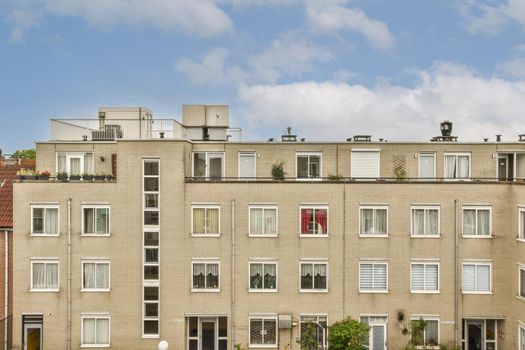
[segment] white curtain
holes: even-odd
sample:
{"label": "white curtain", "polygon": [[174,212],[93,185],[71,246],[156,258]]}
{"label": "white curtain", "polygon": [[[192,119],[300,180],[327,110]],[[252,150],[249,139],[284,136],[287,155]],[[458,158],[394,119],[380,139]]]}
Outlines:
{"label": "white curtain", "polygon": [[102,288],[106,289],[109,288],[109,264],[107,263],[100,263],[96,265],[96,284],[97,288]]}
{"label": "white curtain", "polygon": [[256,234],[258,235],[263,233],[263,209],[259,209],[253,208],[255,209],[250,209],[250,233],[252,234]]}
{"label": "white curtain", "polygon": [[463,291],[474,291],[476,290],[475,279],[475,273],[476,275],[475,269],[476,265],[464,265],[463,268]]}
{"label": "white curtain", "polygon": [[525,239],[525,211],[521,211],[520,214],[521,219],[521,223],[519,235],[519,238],[524,239]]}
{"label": "white curtain", "polygon": [[109,344],[109,319],[97,319],[96,338],[96,343],[99,344]]}
{"label": "white curtain", "polygon": [[525,298],[525,269],[523,268],[521,269],[520,270],[520,279],[521,283],[520,288],[520,296],[524,298]]}
{"label": "white curtain", "polygon": [[521,328],[520,326],[521,340],[520,338],[521,344],[521,350],[525,350],[525,328]]}
{"label": "white curtain", "polygon": [[458,178],[468,178],[469,176],[469,156],[458,156]]}
{"label": "white curtain", "polygon": [[376,216],[375,221],[375,234],[386,234],[387,232],[387,210],[385,209],[376,209],[375,212]]}
{"label": "white curtain", "polygon": [[84,156],[84,166],[83,173],[92,174],[93,174],[93,153],[85,153]]}
{"label": "white curtain", "polygon": [[475,235],[476,225],[476,210],[472,209],[464,209],[463,212],[463,234],[466,235]]}
{"label": "white curtain", "polygon": [[67,172],[67,165],[66,155],[62,153],[62,154],[59,153],[57,157],[57,173],[63,173]]}
{"label": "white curtain", "polygon": [[448,178],[455,178],[456,176],[456,156],[452,155],[445,155],[445,177]]}
{"label": "white curtain", "polygon": [[361,219],[362,217],[361,228],[362,234],[371,234],[374,232],[373,229],[374,220],[373,219],[373,209],[362,209],[361,212]]}
{"label": "white curtain", "polygon": [[267,234],[276,234],[276,210],[274,209],[264,209],[264,233]]}
{"label": "white curtain", "polygon": [[219,233],[219,210],[217,209],[207,208],[206,211],[206,233],[211,234],[215,234]]}
{"label": "white curtain", "polygon": [[478,210],[477,213],[477,220],[478,218],[477,227],[477,234],[480,235],[489,235],[490,231],[490,211],[488,210]]}
{"label": "white curtain", "polygon": [[240,169],[239,176],[242,178],[251,178],[255,177],[254,169],[255,161],[255,154],[240,154],[240,159],[239,161],[240,165]]}
{"label": "white curtain", "polygon": [[70,174],[81,174],[81,162],[80,158],[71,158],[69,159],[70,165]]}
{"label": "white curtain", "polygon": [[439,224],[439,213],[437,209],[429,209],[431,210],[427,210],[427,225],[426,230],[427,230],[426,234],[431,235],[435,235],[439,234],[438,230]]}
{"label": "white curtain", "polygon": [[96,342],[96,320],[93,318],[84,318],[83,321],[83,328],[82,330],[83,334],[83,338],[82,343],[85,344],[95,344]]}
{"label": "white curtain", "polygon": [[43,221],[44,213],[44,209],[42,208],[33,208],[33,233],[44,233]]}
{"label": "white curtain", "polygon": [[263,278],[263,265],[261,264],[251,264],[250,267],[251,284],[251,288],[253,288],[258,289],[263,288],[262,282]]}
{"label": "white curtain", "polygon": [[84,233],[94,233],[94,209],[92,208],[84,208]]}
{"label": "white curtain", "polygon": [[58,288],[58,264],[56,263],[47,263],[46,266],[46,284],[47,288]]}
{"label": "white curtain", "polygon": [[84,288],[95,288],[96,286],[96,276],[95,269],[96,271],[95,265],[94,263],[84,263]]}
{"label": "white curtain", "polygon": [[194,208],[193,211],[193,233],[196,234],[200,234],[205,233],[204,224],[204,208]]}
{"label": "white curtain", "polygon": [[422,209],[414,209],[413,212],[413,234],[417,235],[421,235],[425,234],[424,227],[425,229],[424,221],[424,217],[425,211]]}
{"label": "white curtain", "polygon": [[36,289],[42,289],[46,287],[45,274],[45,264],[43,263],[33,263],[33,288]]}
{"label": "white curtain", "polygon": [[108,226],[109,228],[108,221],[108,209],[106,208],[96,208],[96,217],[97,233],[102,234],[104,234],[109,233]]}
{"label": "white curtain", "polygon": [[436,320],[426,320],[425,335],[425,345],[432,345],[434,346],[438,344],[438,321]]}
{"label": "white curtain", "polygon": [[46,208],[45,211],[45,224],[46,228],[45,229],[45,233],[52,234],[57,234],[58,232],[58,208]]}

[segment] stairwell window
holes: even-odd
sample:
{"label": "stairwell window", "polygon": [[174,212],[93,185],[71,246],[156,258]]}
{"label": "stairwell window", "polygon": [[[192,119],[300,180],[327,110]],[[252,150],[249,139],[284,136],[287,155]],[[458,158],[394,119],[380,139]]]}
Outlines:
{"label": "stairwell window", "polygon": [[59,292],[59,263],[58,259],[52,258],[54,259],[31,259],[31,291],[44,292]]}
{"label": "stairwell window", "polygon": [[492,208],[489,206],[463,206],[463,237],[484,238],[490,238],[492,234],[491,230],[492,226],[491,221]]}
{"label": "stairwell window", "polygon": [[83,205],[82,208],[83,215],[82,218],[83,223],[82,224],[83,229],[82,232],[83,235],[98,236],[106,236],[110,234],[110,207],[107,205]]}
{"label": "stairwell window", "polygon": [[297,152],[296,157],[296,179],[319,179],[321,175],[322,153],[318,152],[314,153],[302,152]]}
{"label": "stairwell window", "polygon": [[305,237],[311,237],[315,236],[319,237],[328,235],[328,206],[302,206],[300,209],[301,231],[300,234]]}
{"label": "stairwell window", "polygon": [[277,316],[254,316],[249,318],[249,347],[259,348],[264,347],[276,348],[277,346],[278,331],[277,324]]}
{"label": "stairwell window", "polygon": [[440,233],[440,227],[439,223],[440,217],[439,206],[412,206],[412,225],[411,225],[413,237],[439,237]]}
{"label": "stairwell window", "polygon": [[470,153],[445,153],[444,178],[451,179],[466,179],[470,178]]}
{"label": "stairwell window", "polygon": [[372,237],[376,236],[383,237],[388,235],[388,206],[360,206],[360,235],[364,237]]}
{"label": "stairwell window", "polygon": [[197,292],[218,292],[220,289],[220,266],[218,261],[197,261],[192,261],[192,291]]}
{"label": "stairwell window", "polygon": [[300,262],[300,292],[326,292],[328,289],[327,282],[328,284],[328,262]]}
{"label": "stairwell window", "polygon": [[359,289],[361,293],[388,293],[388,266],[386,262],[360,262],[359,267]]}
{"label": "stairwell window", "polygon": [[490,262],[463,262],[463,294],[491,294],[491,268],[492,266]]}
{"label": "stairwell window", "polygon": [[59,236],[59,205],[31,205],[31,235],[52,236]]}
{"label": "stairwell window", "polygon": [[192,208],[192,236],[220,236],[220,205],[208,205],[198,206],[194,205]]}
{"label": "stairwell window", "polygon": [[81,315],[81,347],[110,347],[110,316],[107,314],[98,314],[88,315]]}

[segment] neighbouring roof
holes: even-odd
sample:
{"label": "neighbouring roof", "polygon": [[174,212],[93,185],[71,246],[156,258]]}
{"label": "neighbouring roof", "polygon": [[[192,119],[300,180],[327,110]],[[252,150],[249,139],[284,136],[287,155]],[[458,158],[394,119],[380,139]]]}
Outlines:
{"label": "neighbouring roof", "polygon": [[8,160],[0,159],[0,227],[6,227],[13,228],[13,182],[16,178],[16,172],[22,168],[34,170],[36,161],[34,159],[30,159]]}

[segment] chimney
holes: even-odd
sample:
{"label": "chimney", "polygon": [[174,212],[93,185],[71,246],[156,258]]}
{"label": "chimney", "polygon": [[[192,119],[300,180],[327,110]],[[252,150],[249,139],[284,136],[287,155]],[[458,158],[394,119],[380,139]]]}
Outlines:
{"label": "chimney", "polygon": [[440,124],[441,132],[443,137],[450,137],[452,132],[452,122],[451,122],[447,120]]}
{"label": "chimney", "polygon": [[297,135],[291,133],[291,127],[287,127],[287,134],[282,135],[282,142],[297,142]]}
{"label": "chimney", "polygon": [[435,142],[457,142],[457,136],[452,136],[452,127],[453,123],[447,120],[441,122],[440,125],[441,136],[438,136],[432,137],[430,141]]}
{"label": "chimney", "polygon": [[501,142],[501,136],[503,135],[500,134],[495,135],[496,137],[496,142]]}

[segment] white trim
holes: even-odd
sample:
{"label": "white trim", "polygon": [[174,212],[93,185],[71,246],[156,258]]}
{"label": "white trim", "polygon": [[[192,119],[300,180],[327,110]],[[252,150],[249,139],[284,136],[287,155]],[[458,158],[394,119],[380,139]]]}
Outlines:
{"label": "white trim", "polygon": [[[97,258],[81,258],[81,292],[111,292],[111,265],[109,259]],[[108,288],[97,288],[99,287],[91,288],[84,288],[84,264],[95,264],[95,284],[97,279],[96,274],[97,265],[108,264]]]}
{"label": "white trim", "polygon": [[[440,260],[417,260],[412,260],[410,264],[410,292],[414,294],[440,294]],[[437,266],[437,290],[429,290],[425,289],[421,290],[416,290],[412,289],[413,265],[424,265],[424,270],[426,265],[432,265]],[[426,285],[426,275],[425,273],[423,284]]]}
{"label": "white trim", "polygon": [[[81,204],[81,236],[88,237],[106,237],[111,235],[111,208],[109,204]],[[94,218],[94,231],[96,231],[96,209],[107,209],[108,211],[107,215],[108,215],[107,229],[107,233],[98,233],[94,232],[92,233],[88,233],[84,232],[85,225],[84,224],[84,209],[94,209],[93,220]]]}
{"label": "white trim", "polygon": [[[447,181],[468,181],[471,179],[472,163],[472,153],[470,152],[444,152],[443,157],[443,179]],[[456,170],[456,174],[457,176],[458,160],[457,156],[468,156],[469,162],[468,176],[465,178],[452,177],[452,178],[447,177],[446,170],[447,170],[446,165],[446,156],[455,156]]]}
{"label": "white trim", "polygon": [[522,336],[522,329],[524,333],[525,331],[525,322],[520,321],[518,320],[518,342],[519,350],[522,350],[525,346],[525,336]]}
{"label": "white trim", "polygon": [[[319,259],[309,259],[305,260],[301,259],[299,262],[299,293],[327,293],[329,290],[329,263],[327,258],[321,258]],[[314,269],[314,265],[325,265],[326,273],[325,280],[326,278],[326,284],[325,288],[321,289],[314,289],[315,282],[314,280],[315,276],[313,274]],[[301,281],[302,277],[302,265],[312,265],[312,289],[303,289]]]}
{"label": "white trim", "polygon": [[[358,279],[359,293],[368,294],[384,294],[389,293],[389,264],[387,260],[364,260],[360,259],[359,264]],[[371,290],[365,290],[361,289],[361,265],[365,264],[368,265],[373,265],[373,270],[375,265],[386,265],[386,285],[385,289],[375,289],[373,286]],[[372,284],[374,284],[374,278],[372,275]]]}
{"label": "white trim", "polygon": [[[467,205],[463,204],[461,214],[462,226],[461,224],[462,236],[464,238],[475,238],[488,239],[493,238],[492,211],[492,205]],[[477,234],[478,226],[478,211],[484,211],[489,210],[489,231],[488,235],[468,234],[468,235],[464,233],[465,225],[465,210],[475,210],[476,217],[475,218],[475,229]]]}
{"label": "white trim", "polygon": [[226,161],[225,156],[225,152],[223,151],[192,151],[191,153],[192,167],[192,177],[201,178],[203,177],[201,176],[195,176],[195,172],[194,155],[197,153],[204,153],[205,155],[205,174],[204,178],[207,180],[210,180],[209,169],[209,163],[210,155],[220,155],[222,160],[221,165],[221,175],[220,179],[224,178],[225,176],[225,163]]}
{"label": "white trim", "polygon": [[[414,238],[431,238],[435,239],[441,237],[441,227],[440,223],[441,219],[440,214],[441,214],[440,205],[419,205],[411,205],[410,211],[411,215],[410,214],[411,221],[410,219],[411,237]],[[414,234],[414,210],[424,210],[424,227],[426,232],[426,217],[425,213],[430,210],[437,210],[438,216],[438,221],[437,234],[426,234],[420,235]]]}
{"label": "white trim", "polygon": [[[221,276],[220,259],[216,258],[191,258],[191,269],[190,284],[192,293],[216,293],[220,292],[221,283]],[[216,264],[218,267],[218,273],[217,280],[218,284],[217,288],[207,288],[206,283],[206,274],[204,275],[205,279],[205,288],[194,288],[193,281],[193,273],[195,264],[205,264],[205,273],[207,264]]]}
{"label": "white trim", "polygon": [[[322,179],[322,151],[311,152],[305,151],[296,151],[295,158],[295,177],[297,181],[321,181]],[[307,161],[308,167],[308,176],[299,178],[298,173],[298,157],[301,156],[306,156],[308,157]],[[310,156],[318,156],[319,158],[319,163],[318,176],[316,177],[311,177],[309,164],[310,166]]]}
{"label": "white trim", "polygon": [[[248,236],[251,237],[278,237],[279,230],[278,223],[279,222],[278,218],[279,214],[278,207],[275,203],[275,205],[269,204],[249,204],[248,207]],[[275,226],[276,230],[275,234],[255,234],[251,232],[251,210],[253,209],[262,209],[263,211],[263,220],[264,218],[264,211],[267,210],[273,210],[277,211],[275,216],[276,220]]]}
{"label": "white trim", "polygon": [[[60,235],[60,205],[58,204],[43,204],[32,203],[30,206],[30,236],[47,237],[55,237]],[[43,209],[42,226],[43,231],[45,231],[46,224],[45,219],[46,215],[45,214],[46,209],[57,209],[57,233],[34,233],[34,227],[33,223],[34,217],[34,209]]]}
{"label": "white trim", "polygon": [[[517,278],[518,284],[517,298],[523,301],[525,301],[525,290],[521,291],[521,286],[523,281],[521,279],[521,271],[524,271],[525,273],[525,264],[521,263],[517,263],[518,271],[518,280]],[[520,294],[523,293],[523,296]]]}
{"label": "white trim", "polygon": [[[253,167],[253,178],[255,179],[257,176],[256,170],[256,166],[257,160],[256,162],[257,156],[257,155],[255,151],[239,151],[238,154],[238,176],[240,180],[241,178],[241,174],[240,175],[241,167],[241,156],[243,155],[247,156],[248,155],[252,155],[253,157],[254,162]],[[248,178],[242,178],[243,179],[250,179]]]}
{"label": "white trim", "polygon": [[[278,264],[277,260],[269,260],[266,258],[250,258],[248,262],[248,291],[251,293],[274,293],[278,292],[279,285],[278,278]],[[263,273],[262,278],[263,284],[263,288],[257,289],[251,288],[251,264],[263,264]],[[268,288],[264,288],[264,265],[275,265],[275,289]]]}
{"label": "white trim", "polygon": [[[68,176],[73,175],[81,175],[85,173],[85,168],[84,159],[86,154],[92,154],[91,167],[94,175],[95,171],[95,151],[71,151],[55,150],[55,174],[59,173],[58,172],[58,158],[59,154],[64,154],[66,158],[66,171]],[[70,167],[70,158],[80,158],[80,174],[72,174]]]}
{"label": "white trim", "polygon": [[521,205],[518,205],[518,230],[517,239],[518,241],[525,242],[525,223],[522,219],[522,212],[525,217],[525,206]]}
{"label": "white trim", "polygon": [[[34,258],[30,258],[30,292],[60,292],[60,262],[58,258],[54,257],[47,257],[49,258],[42,257]],[[57,288],[33,288],[33,263],[44,264],[45,279],[47,282],[47,267],[46,269],[47,264],[57,264]]]}
{"label": "white trim", "polygon": [[[81,313],[81,332],[80,336],[81,348],[109,348],[111,344],[111,317],[109,313]],[[98,328],[97,321],[99,319],[108,319],[108,338],[109,342],[106,344],[83,344],[84,319],[95,319],[95,333]]]}
{"label": "white trim", "polygon": [[[249,314],[248,331],[248,348],[278,348],[279,340],[279,333],[278,316],[273,314],[272,315],[268,314]],[[271,320],[275,321],[276,336],[275,344],[253,344],[251,337],[251,327],[252,327],[251,323],[252,319],[258,319],[262,320],[262,329],[264,329],[264,320]]]}
{"label": "white trim", "polygon": [[[217,237],[221,236],[221,209],[220,205],[214,204],[201,204],[197,205],[192,203],[191,208],[190,219],[191,237]],[[203,227],[204,227],[206,231],[207,224],[206,226],[206,213],[207,209],[218,209],[218,233],[194,233],[193,221],[193,217],[194,209],[204,209],[204,217],[203,215],[204,223]]]}
{"label": "white trim", "polygon": [[[360,214],[358,215],[359,221],[359,237],[368,238],[385,238],[389,236],[389,205],[359,205],[358,209]],[[380,234],[374,233],[370,234],[362,233],[362,210],[366,210],[364,209],[369,209],[373,210],[373,218],[375,218],[376,212],[378,210],[386,210],[386,234]],[[375,232],[375,226],[374,229]]]}
{"label": "white trim", "polygon": [[[462,284],[461,288],[462,294],[493,294],[492,289],[492,263],[491,261],[481,260],[468,260],[464,259],[462,262]],[[464,266],[466,265],[483,266],[489,266],[489,290],[487,291],[465,291],[464,288]],[[477,280],[477,270],[476,268],[475,281]],[[476,282],[474,283],[477,284]]]}
{"label": "white trim", "polygon": [[[309,205],[301,204],[299,207],[299,238],[326,238],[330,236],[330,213],[328,205]],[[306,233],[302,234],[302,212],[303,208],[304,210],[310,209],[314,210],[314,220],[315,218],[315,210],[326,210],[326,234],[321,234],[317,233],[313,234]]]}

